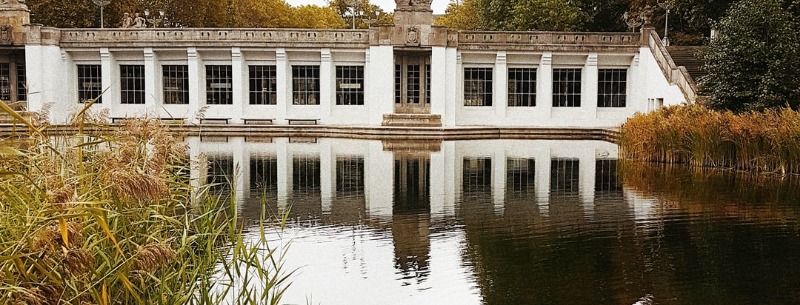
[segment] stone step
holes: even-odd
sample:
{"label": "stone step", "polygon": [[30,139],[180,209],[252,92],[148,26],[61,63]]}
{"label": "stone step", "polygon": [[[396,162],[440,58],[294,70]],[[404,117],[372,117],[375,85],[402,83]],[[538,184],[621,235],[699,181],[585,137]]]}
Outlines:
{"label": "stone step", "polygon": [[384,114],[382,125],[384,126],[407,127],[442,127],[441,115],[425,114]]}

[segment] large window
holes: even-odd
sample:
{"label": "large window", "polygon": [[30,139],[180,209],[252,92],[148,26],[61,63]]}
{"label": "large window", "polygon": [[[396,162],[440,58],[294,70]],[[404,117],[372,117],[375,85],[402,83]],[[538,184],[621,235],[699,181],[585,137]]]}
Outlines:
{"label": "large window", "polygon": [[406,84],[407,88],[406,92],[407,96],[407,103],[414,104],[420,104],[420,89],[421,65],[406,65]]}
{"label": "large window", "polygon": [[5,101],[11,101],[11,72],[9,63],[0,63],[0,100]]}
{"label": "large window", "polygon": [[145,84],[144,65],[120,65],[121,102],[121,104],[145,104]]}
{"label": "large window", "polygon": [[101,103],[102,85],[101,65],[77,65],[78,79],[78,92],[79,102],[85,102],[90,100],[97,99],[95,103]]}
{"label": "large window", "polygon": [[582,73],[581,69],[553,69],[553,107],[581,107],[581,83]]}
{"label": "large window", "polygon": [[276,66],[271,65],[269,66],[255,65],[253,66],[249,66],[249,84],[250,98],[249,103],[253,105],[277,105],[277,88]]}
{"label": "large window", "polygon": [[27,83],[26,72],[24,63],[17,63],[17,101],[27,101]]}
{"label": "large window", "polygon": [[493,73],[492,68],[464,68],[464,106],[492,106],[492,79]]}
{"label": "large window", "polygon": [[164,104],[189,104],[189,90],[188,67],[187,65],[163,65],[162,67],[164,100]]}
{"label": "large window", "polygon": [[552,195],[575,195],[579,194],[579,181],[580,173],[579,175],[580,161],[576,159],[553,159],[551,162],[551,173],[550,190]]}
{"label": "large window", "polygon": [[400,104],[402,99],[402,70],[401,65],[396,64],[395,67],[395,102],[396,104]]}
{"label": "large window", "polygon": [[425,68],[426,80],[425,78],[426,84],[426,104],[430,104],[431,100],[431,66],[430,64],[426,64]]}
{"label": "large window", "polygon": [[508,106],[513,107],[532,107],[536,106],[536,90],[537,70],[534,68],[510,68],[508,71]]}
{"label": "large window", "polygon": [[627,75],[627,69],[600,69],[598,77],[598,107],[626,107]]}
{"label": "large window", "polygon": [[206,65],[206,103],[210,105],[232,105],[233,103],[232,95],[233,91],[232,84],[232,67],[229,65]]}
{"label": "large window", "polygon": [[336,105],[364,105],[364,66],[336,66]]}
{"label": "large window", "polygon": [[365,167],[363,157],[337,157],[336,162],[336,193],[337,197],[359,196],[364,194],[365,177],[364,172]]}
{"label": "large window", "polygon": [[319,105],[320,101],[320,70],[319,66],[292,66],[293,88],[293,105]]}

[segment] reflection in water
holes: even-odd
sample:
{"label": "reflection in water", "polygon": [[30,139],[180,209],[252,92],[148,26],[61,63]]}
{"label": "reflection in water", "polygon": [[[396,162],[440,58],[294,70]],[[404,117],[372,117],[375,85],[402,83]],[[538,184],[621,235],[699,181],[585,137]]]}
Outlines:
{"label": "reflection in water", "polygon": [[[276,243],[291,239],[287,268],[301,268],[285,300],[287,304],[306,304],[306,297],[325,304],[631,304],[645,295],[653,295],[654,304],[788,304],[800,302],[800,259],[800,227],[798,223],[800,192],[796,182],[704,173],[618,162],[616,145],[595,141],[452,141],[421,145],[409,152],[410,145],[372,141],[321,139],[313,143],[277,139],[257,143],[231,138],[228,143],[203,143],[191,138],[192,158],[205,154],[212,165],[191,173],[195,179],[208,182],[229,181],[242,187],[241,215],[257,219],[262,209],[275,213],[289,209],[292,221],[284,233],[270,235]],[[240,178],[232,174],[236,165],[242,165]]]}

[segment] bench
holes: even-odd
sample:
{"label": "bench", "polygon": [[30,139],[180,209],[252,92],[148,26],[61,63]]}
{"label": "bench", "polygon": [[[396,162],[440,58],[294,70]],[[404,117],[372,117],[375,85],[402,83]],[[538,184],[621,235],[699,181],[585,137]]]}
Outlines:
{"label": "bench", "polygon": [[200,124],[229,124],[230,118],[205,118],[200,120]]}
{"label": "bench", "polygon": [[318,123],[319,119],[287,119],[289,125],[318,125]]}
{"label": "bench", "polygon": [[244,119],[244,124],[247,125],[272,125],[273,123],[273,119]]}

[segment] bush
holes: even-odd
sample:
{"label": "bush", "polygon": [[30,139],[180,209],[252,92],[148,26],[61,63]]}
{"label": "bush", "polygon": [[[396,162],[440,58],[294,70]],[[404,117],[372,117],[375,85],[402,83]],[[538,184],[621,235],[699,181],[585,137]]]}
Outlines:
{"label": "bush", "polygon": [[742,0],[732,6],[726,17],[721,20],[718,27],[720,34],[710,45],[704,56],[706,63],[705,68],[707,75],[700,81],[710,97],[708,106],[717,109],[724,109],[739,112],[789,106],[794,109],[800,107],[800,61],[800,39],[796,34],[796,25],[791,14],[783,8],[781,0]]}

